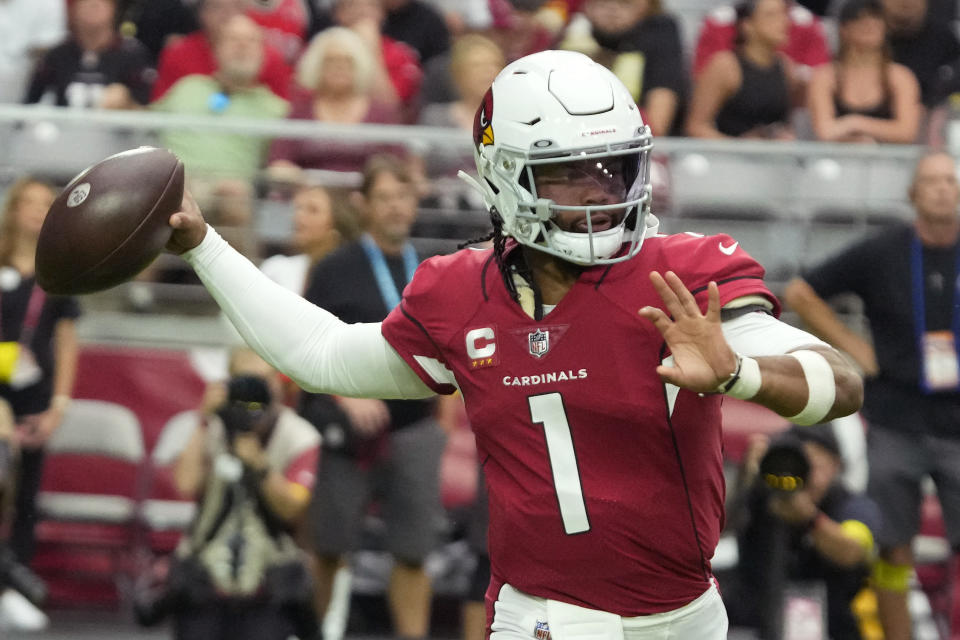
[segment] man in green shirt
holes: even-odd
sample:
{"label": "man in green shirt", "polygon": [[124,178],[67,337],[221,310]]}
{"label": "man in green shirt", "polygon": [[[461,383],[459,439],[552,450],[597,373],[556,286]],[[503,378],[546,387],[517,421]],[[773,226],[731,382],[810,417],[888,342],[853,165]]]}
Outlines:
{"label": "man in green shirt", "polygon": [[[259,26],[245,15],[238,15],[228,21],[213,48],[219,69],[212,75],[190,75],[180,79],[161,99],[151,105],[155,110],[182,114],[250,118],[285,118],[289,105],[257,80],[263,57],[263,35]],[[193,176],[252,179],[262,166],[269,139],[244,134],[209,132],[191,129],[164,132],[162,143],[176,153]]]}

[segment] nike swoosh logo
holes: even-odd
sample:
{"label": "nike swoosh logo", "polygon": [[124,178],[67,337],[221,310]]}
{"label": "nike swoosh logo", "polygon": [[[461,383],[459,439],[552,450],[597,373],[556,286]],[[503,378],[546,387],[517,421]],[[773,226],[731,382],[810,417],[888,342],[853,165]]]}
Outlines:
{"label": "nike swoosh logo", "polygon": [[731,256],[735,251],[739,243],[735,241],[730,247],[724,246],[722,242],[718,244],[720,251],[726,255]]}

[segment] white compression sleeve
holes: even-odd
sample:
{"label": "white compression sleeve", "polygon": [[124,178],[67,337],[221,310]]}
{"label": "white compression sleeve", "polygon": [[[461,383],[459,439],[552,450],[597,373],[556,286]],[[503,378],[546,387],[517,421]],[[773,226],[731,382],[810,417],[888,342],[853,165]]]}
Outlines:
{"label": "white compression sleeve", "polygon": [[779,320],[766,313],[760,312],[751,312],[723,322],[722,327],[725,338],[732,349],[741,355],[755,357],[759,356],[782,355],[802,347],[829,346],[823,341],[809,333]]}
{"label": "white compression sleeve", "polygon": [[346,324],[331,314],[272,281],[208,226],[203,243],[181,255],[194,269],[208,290],[251,348],[306,390],[355,397],[396,398],[414,399],[427,397],[435,394],[403,360],[380,333],[380,323]]}

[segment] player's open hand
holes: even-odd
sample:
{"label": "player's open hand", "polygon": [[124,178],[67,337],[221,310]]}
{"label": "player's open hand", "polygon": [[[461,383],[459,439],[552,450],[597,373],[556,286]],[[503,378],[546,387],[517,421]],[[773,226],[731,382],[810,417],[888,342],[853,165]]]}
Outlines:
{"label": "player's open hand", "polygon": [[694,297],[675,273],[669,271],[662,275],[655,271],[650,274],[651,282],[664,303],[666,310],[650,306],[640,309],[639,314],[653,322],[664,338],[674,359],[673,366],[657,366],[657,372],[663,381],[697,392],[713,392],[721,382],[727,380],[736,368],[736,356],[724,338],[721,326],[719,292],[715,281],[708,284],[708,306],[706,314],[702,313]]}
{"label": "player's open hand", "polygon": [[206,224],[199,207],[189,190],[185,190],[180,210],[171,215],[169,223],[173,230],[171,237],[165,247],[167,251],[176,254],[181,254],[199,245],[206,233]]}

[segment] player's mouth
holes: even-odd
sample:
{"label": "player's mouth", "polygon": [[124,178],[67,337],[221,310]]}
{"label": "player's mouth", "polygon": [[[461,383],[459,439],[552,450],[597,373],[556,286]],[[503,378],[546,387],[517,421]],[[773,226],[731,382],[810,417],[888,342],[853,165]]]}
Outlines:
{"label": "player's mouth", "polygon": [[594,212],[589,215],[590,223],[588,227],[587,216],[585,216],[574,224],[572,231],[578,233],[587,233],[590,229],[592,225],[592,232],[606,231],[620,222],[607,212]]}

